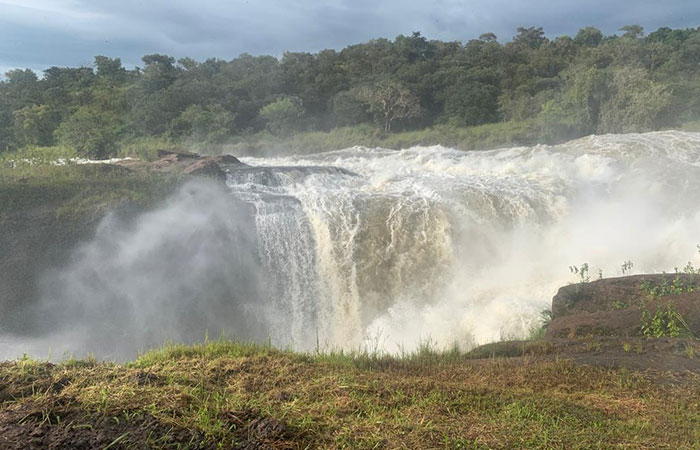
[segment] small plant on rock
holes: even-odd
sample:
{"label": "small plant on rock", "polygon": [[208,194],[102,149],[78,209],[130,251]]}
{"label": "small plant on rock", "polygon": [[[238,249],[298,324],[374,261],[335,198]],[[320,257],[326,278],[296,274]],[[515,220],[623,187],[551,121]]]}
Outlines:
{"label": "small plant on rock", "polygon": [[574,266],[569,267],[571,273],[578,277],[581,284],[590,282],[589,267],[588,263],[583,263],[580,267]]}
{"label": "small plant on rock", "polygon": [[623,275],[627,275],[632,273],[632,269],[634,265],[630,260],[626,260],[621,266],[622,271]]}

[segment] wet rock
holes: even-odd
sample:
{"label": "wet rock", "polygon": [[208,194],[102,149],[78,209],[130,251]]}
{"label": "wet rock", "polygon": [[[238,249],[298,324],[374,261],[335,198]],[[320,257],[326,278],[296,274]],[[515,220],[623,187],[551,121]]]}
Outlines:
{"label": "wet rock", "polygon": [[228,168],[232,166],[246,166],[235,157],[230,155],[208,156],[202,156],[196,153],[186,151],[179,149],[164,149],[157,152],[159,159],[151,162],[136,160],[126,160],[111,164],[105,164],[102,166],[114,166],[138,172],[154,172],[172,174],[179,174],[212,178],[225,182],[226,176],[223,166]]}
{"label": "wet rock", "polygon": [[226,180],[226,174],[217,162],[207,158],[203,158],[195,161],[186,166],[182,171],[183,174],[196,176],[200,176],[222,180]]}
{"label": "wet rock", "polygon": [[209,157],[210,159],[219,164],[225,164],[246,165],[243,163],[237,158],[231,155],[218,155],[220,156],[215,156]]}

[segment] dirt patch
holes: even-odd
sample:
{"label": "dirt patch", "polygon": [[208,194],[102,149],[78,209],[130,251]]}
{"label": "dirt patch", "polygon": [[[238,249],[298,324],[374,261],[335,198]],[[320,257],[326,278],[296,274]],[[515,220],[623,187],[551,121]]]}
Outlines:
{"label": "dirt patch", "polygon": [[641,371],[670,372],[678,374],[690,371],[700,377],[700,342],[688,339],[661,338],[657,339],[606,337],[594,337],[594,338],[554,340],[553,344],[558,356],[572,359],[576,363],[612,368],[625,368],[630,370]]}
{"label": "dirt patch", "polygon": [[45,397],[37,400],[28,400],[6,408],[0,414],[0,448],[7,450],[72,449],[76,450],[102,448],[118,449],[133,448],[181,448],[185,444],[194,449],[202,449],[217,448],[212,444],[207,444],[200,433],[178,428],[161,422],[152,416],[142,412],[125,412],[119,417],[105,416],[97,414],[88,414],[78,406],[74,400],[66,397]]}
{"label": "dirt patch", "polygon": [[135,370],[130,376],[130,381],[134,382],[137,386],[163,386],[168,382],[163,376],[153,373],[149,371],[141,370]]}
{"label": "dirt patch", "polygon": [[54,378],[56,365],[49,363],[44,363],[33,365],[31,369],[23,370],[3,370],[10,368],[16,368],[17,364],[23,363],[3,362],[0,365],[0,381],[0,404],[10,401],[29,396],[36,392],[52,393],[55,394],[61,392],[66,385],[71,381],[65,377]]}
{"label": "dirt patch", "polygon": [[233,448],[239,450],[288,449],[293,449],[298,447],[293,442],[295,433],[286,423],[273,417],[264,417],[257,414],[251,410],[242,410],[244,411],[229,412],[225,414],[227,421],[232,424],[237,431],[235,433],[237,438]]}
{"label": "dirt patch", "polygon": [[630,370],[654,373],[664,373],[664,377],[653,377],[660,379],[672,374],[681,377],[690,376],[694,383],[700,382],[700,342],[691,339],[669,338],[648,339],[641,337],[591,336],[584,338],[552,338],[545,341],[513,341],[488,344],[478,347],[467,354],[466,358],[478,360],[492,360],[496,358],[530,359],[545,360],[565,359],[580,364],[609,368],[624,368]]}

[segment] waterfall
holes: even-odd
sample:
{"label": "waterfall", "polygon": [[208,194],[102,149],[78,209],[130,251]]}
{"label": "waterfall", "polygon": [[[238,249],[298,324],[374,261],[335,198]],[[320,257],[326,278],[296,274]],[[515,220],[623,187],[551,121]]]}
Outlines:
{"label": "waterfall", "polygon": [[44,299],[27,314],[41,332],[25,338],[21,346],[10,336],[0,348],[7,355],[51,345],[57,353],[94,351],[118,358],[170,339],[190,341],[221,332],[236,338],[268,340],[277,345],[301,350],[376,347],[389,351],[412,350],[427,338],[441,346],[459,345],[464,348],[498,339],[522,337],[550,302],[558,287],[575,280],[568,267],[588,262],[593,276],[620,276],[622,262],[632,260],[637,273],[670,270],[689,261],[698,263],[696,244],[700,243],[700,134],[672,131],[640,134],[592,136],[558,145],[467,152],[436,146],[398,150],[358,147],[311,155],[270,158],[243,158],[249,166],[229,169],[225,188],[206,181],[187,184],[163,205],[129,222],[106,217],[92,240],[76,250],[71,263],[45,276]]}

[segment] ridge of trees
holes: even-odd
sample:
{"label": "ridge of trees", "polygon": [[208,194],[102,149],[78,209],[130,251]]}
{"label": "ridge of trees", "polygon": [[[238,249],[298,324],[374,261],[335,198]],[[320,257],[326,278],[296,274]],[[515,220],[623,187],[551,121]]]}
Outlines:
{"label": "ridge of trees", "polygon": [[234,137],[266,131],[279,137],[305,131],[326,131],[337,127],[373,123],[385,133],[443,125],[460,127],[537,118],[544,141],[568,139],[592,133],[640,132],[673,126],[700,118],[700,28],[678,29],[663,27],[647,35],[639,24],[621,27],[621,35],[605,36],[598,28],[587,26],[573,36],[547,37],[541,27],[520,27],[510,42],[500,43],[492,32],[464,43],[429,40],[417,32],[391,40],[381,39],[317,53],[287,52],[281,58],[243,54],[229,61],[213,58],[201,62],[158,54],[144,55],[142,68],[124,69],[120,59],[96,55],[93,67],[48,68],[41,79],[29,69],[10,70],[0,85],[0,152],[31,146],[66,145],[91,158],[112,156],[121,141],[156,136],[179,142],[222,143]]}

